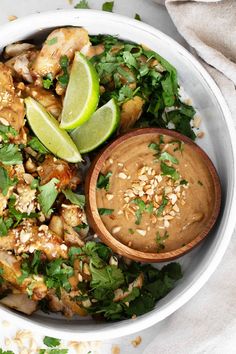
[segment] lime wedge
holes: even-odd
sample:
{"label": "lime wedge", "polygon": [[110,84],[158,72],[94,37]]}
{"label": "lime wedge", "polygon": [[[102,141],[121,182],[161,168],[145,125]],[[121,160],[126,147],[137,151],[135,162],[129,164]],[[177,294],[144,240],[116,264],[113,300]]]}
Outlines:
{"label": "lime wedge", "polygon": [[82,160],[81,156],[77,148],[67,132],[64,130],[60,129],[58,121],[50,114],[47,112],[43,106],[32,98],[30,97],[25,99],[26,113],[27,119],[33,131],[40,141],[44,144],[47,149],[57,156],[65,160],[73,163],[78,162]]}
{"label": "lime wedge", "polygon": [[83,124],[89,119],[96,109],[98,103],[99,97],[99,79],[97,73],[95,69],[90,62],[86,59],[84,55],[79,52],[76,52],[72,66],[68,85],[65,96],[61,118],[61,122],[60,127],[64,129],[73,129]]}
{"label": "lime wedge", "polygon": [[112,99],[107,103],[98,109],[86,123],[74,130],[70,133],[72,138],[80,152],[81,153],[85,153],[93,150],[96,148],[109,138],[111,134],[115,131],[119,123],[120,119],[120,114],[119,109],[114,99]]}

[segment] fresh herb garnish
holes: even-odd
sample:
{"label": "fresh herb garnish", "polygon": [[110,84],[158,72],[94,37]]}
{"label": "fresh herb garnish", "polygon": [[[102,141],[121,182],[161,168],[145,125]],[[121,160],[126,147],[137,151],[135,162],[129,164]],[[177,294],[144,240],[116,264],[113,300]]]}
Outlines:
{"label": "fresh herb garnish", "polygon": [[128,231],[130,234],[134,234],[134,230],[130,228],[129,227]]}
{"label": "fresh herb garnish", "polygon": [[0,348],[0,354],[14,354],[14,352],[10,350],[4,351],[4,350]]}
{"label": "fresh herb garnish", "polygon": [[51,214],[52,210],[51,208],[55,201],[57,197],[58,193],[56,186],[56,185],[59,181],[58,179],[54,178],[53,178],[46,184],[38,188],[40,192],[39,197],[38,195],[38,200],[41,206],[43,213],[48,216],[49,215]]}
{"label": "fresh herb garnish", "polygon": [[40,153],[41,154],[48,154],[49,152],[47,148],[43,145],[37,137],[33,137],[28,143],[28,147],[29,146],[35,151]]}
{"label": "fresh herb garnish", "polygon": [[136,13],[134,18],[139,21],[141,21],[141,19],[140,15]]}
{"label": "fresh herb garnish", "polygon": [[68,57],[66,55],[62,55],[60,59],[60,65],[63,72],[63,74],[58,77],[58,80],[60,84],[62,87],[66,87],[68,85],[69,79],[69,75],[68,71],[69,61]]}
{"label": "fresh herb garnish", "polygon": [[164,242],[168,237],[169,239],[169,235],[167,231],[166,230],[164,234],[162,237],[158,231],[156,235],[156,240],[158,247],[157,251],[159,252],[160,251],[164,249],[165,247]]}
{"label": "fresh herb garnish", "polygon": [[113,11],[114,1],[108,1],[110,2],[105,2],[102,6],[102,10],[107,12],[111,12]]}
{"label": "fresh herb garnish", "polygon": [[8,218],[4,220],[3,217],[0,217],[0,237],[7,236],[8,232],[8,231],[13,224],[14,223],[12,218]]}
{"label": "fresh herb garnish", "polygon": [[203,183],[199,180],[198,179],[198,184],[201,186],[203,186]]}
{"label": "fresh herb garnish", "polygon": [[88,224],[84,223],[79,224],[78,226],[74,227],[74,228],[76,232],[80,232],[80,230],[85,229],[89,227]]}
{"label": "fresh herb garnish", "polygon": [[174,167],[170,166],[169,166],[165,163],[162,161],[161,162],[161,170],[163,175],[166,175],[171,177],[172,179],[177,180],[181,177],[180,176],[176,169]]}
{"label": "fresh herb garnish", "polygon": [[53,85],[53,77],[51,73],[48,73],[47,75],[43,77],[42,82],[44,88],[46,89],[50,89]]}
{"label": "fresh herb garnish", "polygon": [[10,220],[12,219],[14,223],[14,227],[15,227],[24,219],[30,218],[34,218],[38,216],[38,214],[36,213],[31,213],[29,214],[25,212],[21,212],[16,209],[15,207],[16,197],[13,195],[11,195],[8,201],[8,208]]}
{"label": "fresh herb garnish", "polygon": [[83,195],[79,195],[75,193],[70,189],[65,189],[67,190],[62,191],[66,198],[73,204],[77,205],[82,208],[84,207],[85,203],[85,196]]}
{"label": "fresh herb garnish", "polygon": [[35,178],[34,178],[31,183],[30,186],[31,189],[37,189],[39,185],[39,180]]}
{"label": "fresh herb garnish", "polygon": [[111,215],[113,213],[114,209],[102,208],[98,208],[98,211],[99,215],[103,216],[106,215]]}
{"label": "fresh herb garnish", "polygon": [[165,196],[165,194],[163,194],[162,199],[161,205],[160,206],[157,210],[157,216],[161,216],[163,212],[165,207],[168,203],[168,200]]}
{"label": "fresh herb garnish", "polygon": [[58,38],[57,37],[53,37],[53,38],[47,40],[46,43],[46,44],[50,46],[56,44],[58,40]]}
{"label": "fresh herb garnish", "polygon": [[180,181],[180,185],[187,185],[189,182],[187,180],[183,179]]}
{"label": "fresh herb garnish", "polygon": [[82,0],[73,7],[76,9],[88,9],[90,8],[88,2],[89,1],[84,0]]}
{"label": "fresh herb garnish", "polygon": [[135,212],[136,219],[135,223],[136,225],[140,225],[143,212],[153,213],[153,205],[152,203],[146,204],[145,203],[142,199],[136,198],[131,201],[131,202],[136,204],[138,207],[138,208]]}
{"label": "fresh herb garnish", "polygon": [[179,164],[179,162],[177,158],[176,158],[172,155],[165,151],[166,152],[162,152],[160,155],[159,160],[164,161],[168,161],[174,164]]}
{"label": "fresh herb garnish", "polygon": [[60,345],[61,341],[59,339],[47,336],[45,336],[43,340],[43,342],[46,346],[51,347],[56,347]]}
{"label": "fresh herb garnish", "polygon": [[5,143],[9,142],[9,135],[14,136],[14,137],[18,135],[18,133],[15,129],[10,126],[6,126],[2,124],[0,124],[0,136],[1,136],[4,143]]}
{"label": "fresh herb garnish", "polygon": [[12,179],[10,178],[6,169],[0,166],[0,190],[4,197],[5,196],[6,196],[10,187],[15,185],[17,183],[17,179],[16,178]]}
{"label": "fresh herb garnish", "polygon": [[2,145],[0,148],[0,160],[3,164],[8,165],[22,164],[22,155],[17,145],[11,144],[5,144],[7,145]]}
{"label": "fresh herb garnish", "polygon": [[103,188],[107,191],[108,191],[110,186],[109,181],[110,178],[112,174],[112,172],[107,172],[104,176],[101,172],[99,175],[97,182],[97,188],[101,189]]}

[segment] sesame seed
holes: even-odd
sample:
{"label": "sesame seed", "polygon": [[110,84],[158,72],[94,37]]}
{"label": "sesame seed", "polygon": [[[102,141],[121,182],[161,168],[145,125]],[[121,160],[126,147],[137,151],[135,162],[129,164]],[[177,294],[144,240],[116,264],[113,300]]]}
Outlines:
{"label": "sesame seed", "polygon": [[119,178],[124,180],[127,179],[127,175],[125,173],[121,172],[118,174],[118,176]]}
{"label": "sesame seed", "polygon": [[137,233],[138,233],[142,236],[145,236],[146,234],[146,230],[140,229],[136,229]]}

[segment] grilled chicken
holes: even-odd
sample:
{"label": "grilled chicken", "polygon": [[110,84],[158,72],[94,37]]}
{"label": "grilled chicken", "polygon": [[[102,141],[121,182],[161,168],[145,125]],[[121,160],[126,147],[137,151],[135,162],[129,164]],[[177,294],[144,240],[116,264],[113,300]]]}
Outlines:
{"label": "grilled chicken", "polygon": [[26,95],[26,97],[30,96],[43,105],[49,113],[51,113],[54,117],[58,118],[59,117],[62,110],[62,104],[61,100],[57,97],[50,91],[38,86],[33,85],[29,85],[27,86],[26,86],[24,94]]}
{"label": "grilled chicken", "polygon": [[21,262],[17,260],[17,258],[11,254],[5,251],[0,250],[0,266],[3,270],[4,280],[8,282],[12,285],[22,293],[27,295],[27,289],[31,288],[30,289],[32,293],[32,300],[40,300],[46,296],[47,292],[47,288],[45,284],[42,276],[35,276],[37,275],[26,277],[21,283],[19,280],[20,276],[22,276],[21,267]]}
{"label": "grilled chicken", "polygon": [[50,33],[45,42],[39,54],[35,60],[32,66],[31,70],[32,76],[37,78],[46,76],[50,72],[54,79],[61,69],[60,64],[60,60],[61,56],[66,55],[70,61],[73,59],[75,51],[80,51],[84,47],[90,45],[88,34],[86,30],[82,28],[70,27],[66,28],[60,28],[55,30]]}
{"label": "grilled chicken", "polygon": [[15,89],[12,78],[11,69],[4,64],[0,62],[0,117],[7,121],[13,128],[19,132],[24,125],[24,120],[25,112],[23,100],[16,95]]}
{"label": "grilled chicken", "polygon": [[43,185],[50,181],[53,177],[59,180],[57,187],[62,190],[63,189],[68,188],[75,189],[76,187],[80,182],[80,180],[77,174],[77,171],[75,167],[62,160],[56,158],[50,155],[48,155],[44,161],[38,169],[38,173],[41,180],[41,185]]}
{"label": "grilled chicken", "polygon": [[49,309],[53,312],[61,312],[67,317],[71,317],[75,314],[82,316],[86,316],[87,314],[86,310],[82,308],[80,304],[72,300],[72,297],[62,289],[61,290],[61,298],[59,299],[56,295],[54,290],[50,290],[48,293],[47,298],[49,301],[49,305],[48,303]]}
{"label": "grilled chicken", "polygon": [[9,230],[8,235],[0,238],[0,250],[5,251],[13,251],[19,255],[26,252],[32,253],[37,250],[39,250],[43,252],[49,260],[57,258],[67,258],[67,253],[68,249],[63,240],[50,230],[47,225],[36,226],[26,222],[26,225],[21,225],[14,229]]}
{"label": "grilled chicken", "polygon": [[31,64],[35,59],[37,55],[37,51],[33,50],[29,50],[11,58],[5,64],[9,67],[10,67],[15,78],[20,81],[22,79],[32,84],[33,80],[30,72],[30,68]]}
{"label": "grilled chicken", "polygon": [[28,43],[14,43],[5,47],[4,52],[3,54],[5,59],[12,58],[17,56],[29,50],[31,50],[35,48],[36,47],[32,44]]}
{"label": "grilled chicken", "polygon": [[120,130],[121,132],[125,132],[132,128],[136,122],[140,117],[142,113],[142,108],[145,102],[144,101],[141,97],[137,96],[136,96],[124,103],[123,104],[121,110],[121,115]]}
{"label": "grilled chicken", "polygon": [[0,300],[0,304],[2,304],[8,307],[16,310],[25,314],[30,315],[37,310],[37,306],[38,302],[30,299],[27,294],[17,293],[11,293],[4,297]]}

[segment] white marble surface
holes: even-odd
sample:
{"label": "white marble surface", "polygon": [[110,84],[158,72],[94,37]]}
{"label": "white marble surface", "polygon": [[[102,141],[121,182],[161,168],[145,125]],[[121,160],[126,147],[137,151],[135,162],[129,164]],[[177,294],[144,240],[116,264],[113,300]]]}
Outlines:
{"label": "white marble surface", "polygon": [[[236,238],[234,234],[231,244],[220,265],[210,280],[198,294],[183,307],[170,317],[153,327],[135,335],[125,337],[115,340],[98,343],[91,343],[81,344],[78,353],[86,354],[91,350],[93,354],[110,354],[114,345],[118,345],[122,354],[206,354],[236,353],[236,312],[235,308],[236,290],[236,281],[234,256],[236,252]],[[186,44],[176,30],[165,9],[155,4],[150,0],[115,0],[114,12],[133,17],[135,13],[139,13],[143,21],[161,30],[181,43]],[[61,8],[72,8],[77,1],[71,2],[64,0],[0,0],[0,25],[8,21],[8,16],[13,15],[20,17],[32,13]],[[0,318],[0,348],[13,349],[14,353],[31,354],[36,354],[36,348],[23,352],[16,346],[11,346],[13,343],[12,338],[18,330],[23,330],[23,328],[16,328],[13,323],[6,323],[6,318]],[[88,0],[91,8],[100,9],[103,1],[99,0]],[[139,334],[143,340],[135,349],[131,343]],[[42,347],[42,338],[36,333],[32,334],[39,347]],[[28,339],[24,347],[29,347]],[[69,343],[63,343],[66,348]],[[76,353],[72,349],[69,353]]]}

